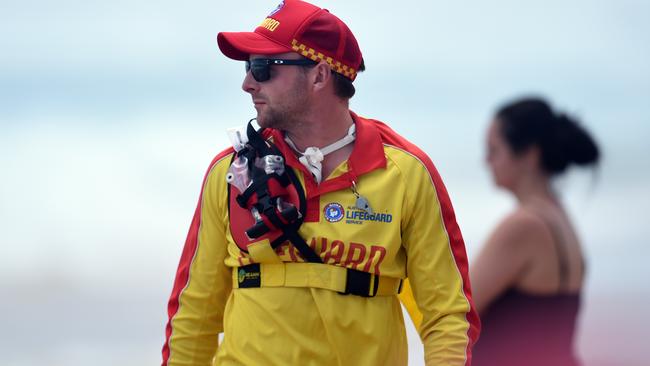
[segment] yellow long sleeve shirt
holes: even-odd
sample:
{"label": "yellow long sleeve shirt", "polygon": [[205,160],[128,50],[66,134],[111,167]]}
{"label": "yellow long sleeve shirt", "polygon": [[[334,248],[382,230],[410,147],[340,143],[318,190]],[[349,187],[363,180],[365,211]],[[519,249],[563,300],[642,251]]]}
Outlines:
{"label": "yellow long sleeve shirt", "polygon": [[[433,164],[425,154],[381,122],[360,117],[352,113],[356,128],[356,138],[351,156],[319,185],[285,143],[279,131],[267,130],[265,136],[276,144],[285,157],[287,166],[296,172],[305,190],[307,201],[307,213],[299,233],[327,265],[350,268],[382,276],[408,280],[409,311],[417,314],[418,331],[424,343],[426,365],[471,365],[471,346],[478,337],[480,325],[471,298],[464,243],[446,190]],[[397,296],[360,297],[314,287],[279,287],[233,288],[233,271],[255,261],[237,244],[228,206],[228,185],[225,179],[234,152],[230,148],[218,155],[209,167],[179,265],[169,304],[169,319],[163,351],[163,366],[256,365],[406,365],[408,352],[401,306]],[[281,262],[304,262],[295,247],[287,242],[274,250]],[[358,190],[370,203],[372,214],[355,207],[356,197],[351,188],[353,180]],[[218,334],[223,332],[223,343],[218,342]]]}

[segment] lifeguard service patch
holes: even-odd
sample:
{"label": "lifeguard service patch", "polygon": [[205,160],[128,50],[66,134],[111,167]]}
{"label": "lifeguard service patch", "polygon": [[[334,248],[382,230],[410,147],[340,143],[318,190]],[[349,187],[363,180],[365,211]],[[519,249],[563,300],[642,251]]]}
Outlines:
{"label": "lifeguard service patch", "polygon": [[342,205],[338,203],[333,202],[326,205],[324,209],[324,215],[325,219],[329,222],[336,222],[341,221],[344,216],[344,210]]}

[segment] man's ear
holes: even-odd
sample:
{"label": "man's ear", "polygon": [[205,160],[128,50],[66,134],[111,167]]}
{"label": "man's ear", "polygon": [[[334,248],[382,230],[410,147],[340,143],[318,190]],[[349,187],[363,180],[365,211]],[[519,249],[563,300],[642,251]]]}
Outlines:
{"label": "man's ear", "polygon": [[331,69],[329,65],[326,61],[322,60],[316,65],[312,69],[312,84],[315,90],[322,90],[327,86],[330,81],[332,77],[331,73]]}

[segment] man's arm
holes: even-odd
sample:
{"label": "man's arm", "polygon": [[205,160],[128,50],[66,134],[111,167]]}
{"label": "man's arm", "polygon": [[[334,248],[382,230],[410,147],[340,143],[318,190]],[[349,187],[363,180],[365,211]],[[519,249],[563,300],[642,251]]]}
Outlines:
{"label": "man's arm", "polygon": [[226,231],[227,227],[227,185],[224,178],[231,155],[226,151],[213,160],[205,177],[200,197],[185,244],[178,268],[173,289],[168,304],[169,321],[166,330],[166,341],[163,348],[163,366],[181,365],[204,366],[211,365],[218,345],[218,334],[223,331],[223,314],[226,300],[231,290],[232,283],[231,270],[223,264],[227,253]]}
{"label": "man's arm", "polygon": [[473,305],[469,281],[467,260],[464,243],[447,192],[437,171],[430,160],[425,156],[417,156],[422,165],[410,170],[407,178],[409,187],[405,204],[408,211],[403,229],[403,244],[407,252],[407,273],[417,308],[423,317],[418,330],[424,345],[426,365],[471,365],[471,349],[478,337],[480,325],[477,313]]}

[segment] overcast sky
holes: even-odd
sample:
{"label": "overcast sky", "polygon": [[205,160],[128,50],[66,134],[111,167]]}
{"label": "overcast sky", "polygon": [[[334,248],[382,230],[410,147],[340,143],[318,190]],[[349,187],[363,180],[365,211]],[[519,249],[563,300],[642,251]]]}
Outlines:
{"label": "overcast sky", "polygon": [[[3,365],[134,365],[159,363],[167,299],[205,169],[215,154],[227,146],[225,128],[243,124],[255,114],[249,96],[240,90],[244,65],[221,56],[216,47],[216,32],[252,30],[278,3],[274,1],[220,2],[208,1],[25,1],[0,4],[0,280]],[[471,258],[490,231],[513,204],[509,196],[494,189],[483,162],[485,130],[495,107],[517,96],[534,94],[547,97],[557,108],[577,116],[600,142],[605,158],[599,171],[575,172],[557,183],[585,245],[589,272],[577,348],[589,365],[644,365],[643,332],[650,324],[644,308],[650,299],[648,259],[650,162],[650,2],[625,0],[579,1],[323,1],[316,3],[342,18],[356,34],[368,69],[356,79],[357,92],[350,107],[362,115],[383,120],[427,152],[438,167],[449,190]],[[412,341],[411,365],[422,365],[416,339]]]}

